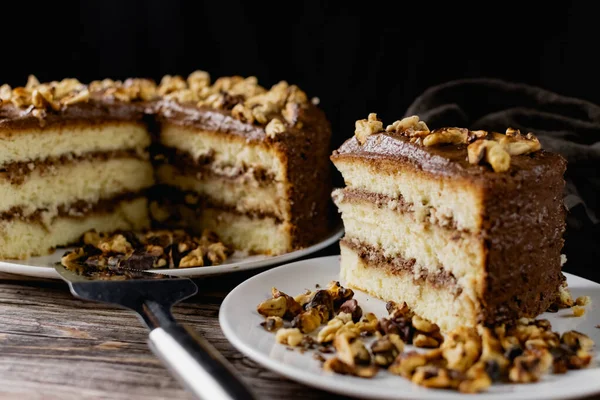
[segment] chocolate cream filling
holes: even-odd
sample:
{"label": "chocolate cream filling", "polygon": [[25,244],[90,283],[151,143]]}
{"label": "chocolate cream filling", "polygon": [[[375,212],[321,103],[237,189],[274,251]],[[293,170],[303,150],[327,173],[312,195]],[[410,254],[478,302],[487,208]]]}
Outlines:
{"label": "chocolate cream filling", "polygon": [[[82,218],[92,214],[111,213],[123,202],[128,201],[132,201],[145,196],[145,192],[125,192],[107,199],[102,199],[96,202],[90,202],[82,200],[78,200],[72,203],[57,205],[55,217]],[[18,220],[28,222],[41,222],[44,218],[44,214],[51,211],[46,208],[36,210],[32,213],[26,213],[25,208],[21,206],[16,206],[7,211],[0,213],[0,220],[5,221],[9,221]]]}
{"label": "chocolate cream filling", "polygon": [[272,184],[275,180],[274,174],[261,167],[250,167],[246,165],[215,165],[214,152],[210,152],[195,158],[189,153],[169,147],[157,146],[157,149],[152,149],[152,153],[156,154],[153,158],[154,162],[158,164],[164,163],[172,165],[180,171],[185,171],[185,175],[204,176],[212,176],[225,179],[234,180],[238,179],[242,177],[246,177],[262,185]]}
{"label": "chocolate cream filling", "polygon": [[[401,195],[394,197],[382,194],[370,192],[365,190],[344,188],[340,191],[334,191],[332,196],[335,203],[339,203],[346,202],[350,203],[367,202],[372,204],[381,209],[386,208],[401,213],[414,213],[413,204],[405,201]],[[456,222],[451,216],[442,215],[433,207],[428,207],[428,213],[425,217],[427,222],[445,229],[456,231],[457,237],[460,237],[461,230],[458,230]]]}
{"label": "chocolate cream filling", "polygon": [[400,257],[391,257],[385,256],[381,250],[373,246],[360,242],[359,240],[346,237],[340,240],[341,244],[353,250],[369,267],[381,269],[392,275],[412,274],[415,284],[422,284],[426,283],[436,288],[442,288],[451,290],[455,296],[461,295],[462,289],[458,284],[455,276],[441,267],[439,273],[432,273],[418,267],[414,258],[408,259]]}
{"label": "chocolate cream filling", "polygon": [[16,162],[10,163],[0,166],[0,179],[9,180],[11,184],[17,185],[23,183],[26,177],[37,170],[42,176],[53,172],[57,166],[85,161],[105,161],[109,159],[124,158],[136,158],[142,160],[148,159],[148,155],[139,151],[134,149],[129,150],[119,150],[111,151],[91,152],[79,155],[68,154],[57,157],[50,157],[43,160],[35,160],[24,162]]}
{"label": "chocolate cream filling", "polygon": [[185,208],[197,215],[201,214],[204,209],[215,209],[254,219],[258,219],[273,218],[277,224],[284,222],[275,213],[258,210],[254,210],[240,211],[233,206],[217,202],[214,200],[190,191],[183,191],[170,185],[157,185],[152,188],[149,195],[150,199],[159,203],[162,207],[167,209],[171,215],[170,219],[186,219],[181,215],[180,208]]}

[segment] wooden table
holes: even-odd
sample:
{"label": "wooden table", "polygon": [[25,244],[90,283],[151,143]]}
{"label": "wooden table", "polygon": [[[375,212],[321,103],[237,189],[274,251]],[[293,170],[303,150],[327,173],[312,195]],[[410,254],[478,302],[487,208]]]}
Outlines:
{"label": "wooden table", "polygon": [[[107,305],[84,301],[72,297],[65,282],[55,280],[47,280],[0,273],[0,399],[128,399],[192,399],[149,350],[146,343],[148,331],[132,312]],[[293,382],[261,367],[241,354],[225,339],[218,322],[219,306],[228,292],[244,280],[258,272],[251,271],[198,280],[199,294],[174,308],[174,315],[178,321],[190,325],[203,335],[228,359],[243,378],[254,390],[260,399],[284,398],[288,400],[297,399],[339,399],[343,398]],[[334,255],[339,249],[333,247],[320,252],[314,256]]]}
{"label": "wooden table", "polygon": [[[0,399],[128,399],[192,399],[191,395],[181,387],[149,350],[146,343],[148,332],[132,312],[73,298],[62,281],[44,280],[0,273]],[[230,290],[257,271],[196,280],[200,294],[174,308],[174,315],[181,322],[190,325],[203,335],[230,361],[261,399],[325,399],[332,400],[344,398],[298,384],[261,367],[235,350],[223,336],[218,323],[219,305]],[[335,247],[320,252],[317,256],[330,255],[338,251]]]}

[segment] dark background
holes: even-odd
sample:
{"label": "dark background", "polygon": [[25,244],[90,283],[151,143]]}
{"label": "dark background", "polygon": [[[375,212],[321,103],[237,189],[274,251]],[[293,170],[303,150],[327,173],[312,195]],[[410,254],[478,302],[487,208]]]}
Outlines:
{"label": "dark background", "polygon": [[[150,77],[158,81],[163,74],[188,74],[196,69],[207,70],[214,78],[223,75],[256,75],[265,87],[283,79],[299,85],[311,96],[318,96],[332,124],[334,135],[332,148],[353,134],[355,121],[376,110],[384,122],[400,118],[414,99],[428,87],[450,80],[469,77],[492,77],[539,86],[559,93],[600,103],[597,16],[592,2],[479,2],[474,5],[461,2],[387,2],[396,6],[372,1],[351,5],[347,2],[278,2],[274,3],[234,1],[191,2],[140,0],[136,1],[87,1],[79,3],[47,2],[11,2],[0,9],[2,36],[0,58],[1,82],[22,86],[31,72],[43,81],[75,77],[85,82],[103,78],[124,79],[131,76]],[[579,273],[600,281],[595,259],[584,250],[577,250]],[[597,228],[595,235],[584,247],[589,248],[599,241]]]}

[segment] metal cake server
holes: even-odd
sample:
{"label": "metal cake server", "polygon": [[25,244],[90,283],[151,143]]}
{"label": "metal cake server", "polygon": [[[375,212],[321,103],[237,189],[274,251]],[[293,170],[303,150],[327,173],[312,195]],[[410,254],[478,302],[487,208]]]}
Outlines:
{"label": "metal cake server", "polygon": [[135,311],[150,330],[149,339],[149,346],[180,382],[199,398],[214,400],[255,399],[255,397],[236,375],[232,367],[222,355],[202,337],[188,328],[177,323],[170,312],[173,305],[197,293],[197,286],[189,278],[178,278],[135,270],[126,270],[124,275],[119,275],[120,280],[100,280],[81,275],[66,268],[58,263],[55,267],[60,276],[68,283],[72,294],[79,298],[118,305]]}

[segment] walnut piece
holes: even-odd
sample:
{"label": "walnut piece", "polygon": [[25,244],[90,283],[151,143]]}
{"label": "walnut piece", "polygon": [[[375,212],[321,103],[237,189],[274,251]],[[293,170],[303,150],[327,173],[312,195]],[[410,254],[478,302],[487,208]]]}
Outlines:
{"label": "walnut piece", "polygon": [[299,329],[295,328],[282,328],[277,331],[275,339],[279,343],[288,345],[294,347],[298,346],[302,341],[304,336]]}
{"label": "walnut piece", "polygon": [[428,127],[425,122],[419,120],[419,117],[415,115],[416,116],[410,116],[396,121],[390,125],[386,127],[386,132],[393,132],[401,134],[408,137],[415,138],[419,138],[425,137],[430,133],[430,129]]}
{"label": "walnut piece", "polygon": [[279,134],[285,132],[286,128],[282,121],[278,118],[274,118],[266,125],[265,130],[267,136],[273,139]]}
{"label": "walnut piece", "polygon": [[197,247],[182,258],[181,259],[179,265],[180,268],[196,267],[200,267],[204,266],[204,252],[201,247]]}
{"label": "walnut piece", "polygon": [[355,124],[355,135],[360,144],[363,145],[366,141],[369,136],[383,131],[383,125],[381,121],[377,118],[377,114],[373,113],[370,113],[367,119],[358,120]]}
{"label": "walnut piece", "polygon": [[584,306],[588,305],[591,301],[591,298],[588,296],[581,296],[576,298],[575,303],[578,306]]}
{"label": "walnut piece", "polygon": [[462,144],[467,142],[469,130],[462,128],[442,128],[432,131],[430,134],[423,138],[423,145],[427,147],[442,144]]}
{"label": "walnut piece", "polygon": [[585,308],[581,306],[572,306],[573,314],[576,317],[580,317],[584,315],[585,313]]}
{"label": "walnut piece", "polygon": [[276,331],[280,328],[283,327],[283,320],[281,317],[277,316],[268,316],[261,324],[264,328],[266,330],[270,332],[272,332]]}

